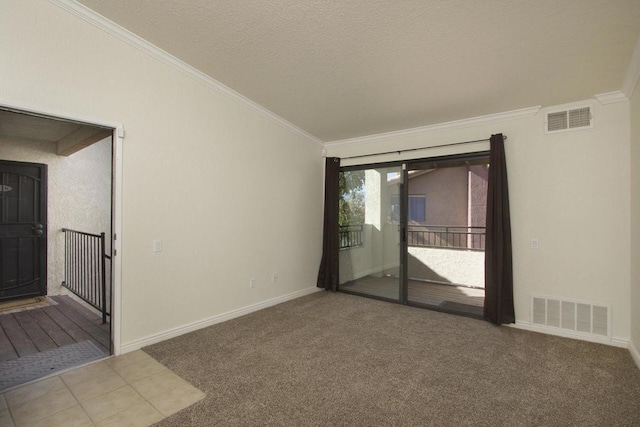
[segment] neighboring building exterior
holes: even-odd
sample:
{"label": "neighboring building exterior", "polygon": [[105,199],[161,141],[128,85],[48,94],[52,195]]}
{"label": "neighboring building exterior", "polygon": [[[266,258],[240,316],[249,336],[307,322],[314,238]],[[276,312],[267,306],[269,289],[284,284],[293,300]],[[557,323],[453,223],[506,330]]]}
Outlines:
{"label": "neighboring building exterior", "polygon": [[410,171],[409,176],[409,223],[414,225],[484,227],[486,216],[488,165],[470,165],[434,169],[423,171]]}

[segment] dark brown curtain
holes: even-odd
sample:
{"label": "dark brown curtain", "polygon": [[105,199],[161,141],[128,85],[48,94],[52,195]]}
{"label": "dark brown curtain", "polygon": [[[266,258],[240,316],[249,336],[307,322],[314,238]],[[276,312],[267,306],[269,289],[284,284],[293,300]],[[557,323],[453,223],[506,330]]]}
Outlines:
{"label": "dark brown curtain", "polygon": [[506,162],[504,150],[503,134],[491,135],[490,144],[490,163],[488,181],[485,257],[485,296],[484,315],[485,319],[497,324],[514,323],[515,319],[513,299],[512,247]]}
{"label": "dark brown curtain", "polygon": [[323,251],[318,277],[317,286],[326,290],[338,291],[339,277],[338,273],[339,269],[338,261],[339,257],[339,205],[339,178],[340,158],[328,157],[326,160],[325,183],[324,216]]}

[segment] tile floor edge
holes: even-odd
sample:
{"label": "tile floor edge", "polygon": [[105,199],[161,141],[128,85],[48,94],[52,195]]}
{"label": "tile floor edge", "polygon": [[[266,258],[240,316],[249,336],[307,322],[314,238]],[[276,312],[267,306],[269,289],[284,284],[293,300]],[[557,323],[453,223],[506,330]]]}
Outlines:
{"label": "tile floor edge", "polygon": [[59,376],[67,372],[87,366],[93,364],[105,361],[113,357],[113,355],[94,360],[75,366],[63,369],[39,378],[37,378],[21,384],[13,386],[3,390],[0,390],[0,394],[5,394],[14,390],[18,388],[42,381],[51,378],[55,376]]}

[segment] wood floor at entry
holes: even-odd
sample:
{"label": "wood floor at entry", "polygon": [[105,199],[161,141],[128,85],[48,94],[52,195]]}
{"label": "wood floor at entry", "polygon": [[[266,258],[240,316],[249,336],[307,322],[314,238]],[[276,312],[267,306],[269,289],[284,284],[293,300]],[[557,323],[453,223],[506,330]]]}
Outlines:
{"label": "wood floor at entry", "polygon": [[76,302],[68,296],[52,296],[51,299],[58,304],[45,307],[0,315],[0,362],[6,361],[79,342],[90,340],[100,349],[109,355],[110,327],[109,323],[103,324],[100,317],[88,309]]}
{"label": "wood floor at entry", "polygon": [[[458,308],[467,313],[481,316],[483,312],[484,298],[485,294],[484,289],[471,288],[467,287],[412,280],[408,280],[408,293],[410,302],[435,307],[454,309]],[[341,290],[397,300],[398,296],[398,281],[397,277],[387,276],[381,277],[367,276],[356,281],[340,285]]]}

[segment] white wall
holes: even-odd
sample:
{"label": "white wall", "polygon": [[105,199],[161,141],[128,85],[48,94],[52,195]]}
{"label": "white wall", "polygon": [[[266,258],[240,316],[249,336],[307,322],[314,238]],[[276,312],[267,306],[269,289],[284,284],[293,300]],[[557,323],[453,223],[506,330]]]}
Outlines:
{"label": "white wall", "polygon": [[631,240],[631,334],[632,352],[635,352],[636,362],[640,366],[640,322],[640,207],[640,90],[637,85],[631,99]]}
{"label": "white wall", "polygon": [[[73,117],[93,118],[101,123],[123,123],[126,132],[123,144],[122,244],[121,345],[126,345],[227,312],[315,286],[321,251],[322,219],[322,147],[315,142],[131,46],[46,0],[0,0],[0,104],[24,105]],[[152,240],[163,239],[163,252],[153,253]],[[277,284],[268,283],[273,271],[280,273]],[[249,289],[249,278],[256,277],[256,288]]]}
{"label": "white wall", "polygon": [[97,234],[104,232],[109,236],[111,225],[111,138],[107,138],[67,157],[56,155],[57,145],[52,143],[11,139],[0,137],[0,159],[48,164],[48,225],[47,286],[49,295],[64,293],[60,284],[64,279],[64,235],[60,229],[67,228]]}
{"label": "white wall", "polygon": [[[630,335],[630,213],[629,102],[604,105],[592,100],[595,124],[593,128],[549,135],[544,134],[545,108],[532,117],[496,120],[437,130],[402,134],[345,143],[328,144],[327,155],[339,157],[436,145],[487,138],[492,134],[502,132],[508,136],[505,146],[509,179],[512,224],[515,307],[517,322],[531,323],[531,295],[545,295],[610,305],[612,309],[612,334],[614,338],[627,341]],[[471,145],[435,149],[398,155],[381,156],[375,161],[389,161],[412,157],[425,157],[488,149],[488,143],[478,143]],[[530,250],[530,239],[539,238],[540,250]],[[363,158],[363,163],[372,162],[373,158]],[[356,163],[348,160],[341,164]]]}

